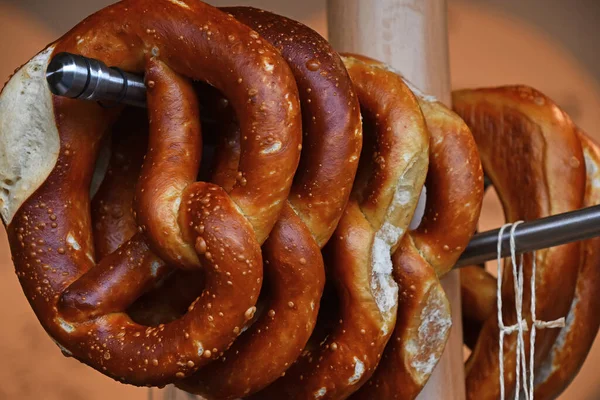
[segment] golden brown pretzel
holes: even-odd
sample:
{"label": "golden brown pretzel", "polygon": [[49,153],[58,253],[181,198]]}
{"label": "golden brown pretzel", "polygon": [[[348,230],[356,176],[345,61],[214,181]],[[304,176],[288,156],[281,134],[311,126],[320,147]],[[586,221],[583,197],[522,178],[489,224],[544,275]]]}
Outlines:
{"label": "golden brown pretzel", "polygon": [[[598,250],[599,240],[595,238],[581,243],[581,253],[575,293],[566,321],[566,325],[560,332],[547,357],[536,365],[535,386],[535,397],[542,399],[555,399],[568,386],[581,367],[592,345],[600,324],[600,317],[598,312],[600,300],[596,294],[600,283],[600,254]],[[489,316],[495,315],[496,307],[496,283],[494,278],[479,267],[469,267],[461,269],[461,280],[463,307],[463,314],[470,317],[465,326],[471,331],[476,339],[482,324]],[[600,204],[600,187],[596,184],[600,168],[600,148],[589,137],[580,131],[578,136],[582,144],[585,161],[587,178],[583,207]]]}
{"label": "golden brown pretzel", "polygon": [[434,99],[420,95],[419,100],[430,134],[429,169],[426,184],[428,190],[425,213],[419,227],[405,235],[393,256],[394,276],[399,286],[399,307],[396,327],[375,374],[355,397],[360,398],[413,399],[420,393],[442,355],[452,324],[450,307],[439,279],[450,270],[466,246],[475,231],[483,199],[483,174],[475,142],[469,130],[459,117]]}
{"label": "golden brown pretzel", "polygon": [[[536,376],[535,387],[535,397],[541,399],[555,399],[569,385],[583,364],[591,348],[600,326],[600,297],[597,292],[600,287],[600,238],[594,238],[581,243],[581,257],[574,298],[566,320],[566,326],[562,328],[546,359],[541,362]],[[579,138],[582,144],[587,176],[587,180],[583,207],[588,207],[600,204],[600,187],[597,182],[600,177],[600,147],[585,134],[579,130]]]}
{"label": "golden brown pretzel", "polygon": [[[483,197],[483,174],[475,142],[468,128],[458,116],[433,98],[412,87],[417,96],[430,133],[429,166],[427,181],[428,192],[425,213],[419,227],[405,235],[393,256],[394,277],[399,287],[399,303],[396,327],[374,375],[354,397],[367,399],[376,398],[390,398],[408,399],[415,398],[425,385],[441,356],[450,332],[451,321],[450,308],[439,278],[451,269],[474,233],[481,208]],[[385,69],[390,68],[375,60],[362,56],[355,56],[367,63]]]}
{"label": "golden brown pretzel", "polygon": [[[252,8],[239,7],[221,9],[257,31],[263,39],[277,47],[290,66],[298,85],[302,108],[304,137],[301,164],[295,176],[290,196],[276,225],[262,248],[265,265],[266,295],[262,313],[247,331],[242,334],[219,360],[177,385],[188,391],[212,398],[237,398],[255,393],[281,376],[298,357],[309,339],[315,324],[324,283],[324,270],[320,249],[329,239],[341,216],[350,194],[356,171],[362,143],[362,130],[359,105],[349,77],[340,58],[324,39],[311,29],[299,23],[277,15]],[[239,140],[234,136],[227,138],[217,159],[215,181],[227,189],[234,180],[239,158]],[[318,64],[318,70],[308,61]]]}
{"label": "golden brown pretzel", "polygon": [[[187,376],[209,360],[208,351],[227,348],[247,321],[260,289],[262,260],[259,246],[274,226],[289,190],[299,158],[300,118],[296,85],[288,67],[273,47],[259,40],[258,34],[217,9],[198,1],[156,1],[126,0],[94,14],[46,49],[15,74],[2,93],[2,146],[12,146],[28,153],[24,158],[3,157],[3,181],[13,183],[3,193],[1,207],[17,272],[26,295],[44,328],[68,353],[109,376],[138,385],[162,385]],[[195,96],[187,77],[210,82],[228,97],[240,118],[242,141],[239,169],[242,178],[228,195],[216,185],[201,183],[168,187],[139,186],[138,218],[147,228],[95,265],[92,244],[88,192],[99,142],[120,110],[107,110],[95,105],[51,96],[43,75],[51,55],[61,51],[78,53],[133,72],[147,72],[148,99],[153,160],[166,168],[185,158],[188,170],[173,169],[178,183],[189,183],[201,150],[198,143],[199,125]],[[136,324],[123,311],[144,288],[134,282],[104,306],[105,298],[97,298],[93,305],[89,300],[97,289],[102,293],[132,267],[152,273],[152,254],[145,240],[154,250],[183,267],[197,268],[199,257],[207,273],[206,290],[184,317],[154,329]],[[181,206],[173,231],[181,230],[181,236],[162,241],[153,216],[144,207],[157,201],[154,195]],[[184,249],[191,244],[195,249],[173,259],[173,247]],[[278,173],[269,175],[273,164],[278,165]],[[152,171],[152,163],[144,167],[143,174]],[[13,117],[29,110],[25,119]],[[94,281],[89,277],[99,277],[107,281]]]}
{"label": "golden brown pretzel", "polygon": [[307,348],[299,359],[280,379],[254,397],[258,399],[302,398],[339,399],[347,398],[363,384],[373,372],[391,333],[396,313],[397,289],[391,277],[391,254],[409,225],[426,175],[428,147],[428,135],[423,117],[413,94],[397,75],[350,57],[344,57],[344,62],[354,84],[362,110],[366,135],[357,178],[351,199],[333,236],[326,249],[328,274],[340,300],[339,314],[320,316],[320,323],[333,325],[325,338],[318,345]]}
{"label": "golden brown pretzel", "polygon": [[[584,159],[576,128],[567,115],[541,93],[527,87],[518,86],[454,92],[453,106],[469,126],[476,140],[484,169],[494,185],[502,203],[508,221],[529,220],[581,208],[585,186]],[[573,298],[579,258],[579,243],[574,243],[537,252],[537,316],[539,320],[551,321],[566,315]],[[473,399],[495,399],[499,397],[498,323],[494,312],[485,322],[467,366],[467,397]],[[507,326],[515,323],[513,278],[511,272],[504,273],[503,290],[503,319]],[[546,329],[538,332],[536,343],[536,364],[546,358],[558,334],[558,330]],[[506,335],[504,347],[504,371],[514,371],[516,335]],[[525,284],[523,311],[523,317],[530,320],[529,305],[529,287]],[[514,373],[504,373],[507,393],[514,391]],[[530,281],[531,257],[526,256],[524,261],[525,283]],[[567,181],[570,190],[563,189]]]}

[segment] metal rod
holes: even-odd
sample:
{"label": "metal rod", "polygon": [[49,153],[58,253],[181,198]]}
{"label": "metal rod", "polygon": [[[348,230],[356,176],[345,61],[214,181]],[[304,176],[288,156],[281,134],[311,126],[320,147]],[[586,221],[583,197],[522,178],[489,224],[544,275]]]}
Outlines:
{"label": "metal rod", "polygon": [[[600,205],[590,207],[539,219],[521,224],[515,230],[516,253],[519,254],[556,246],[600,236]],[[497,258],[497,244],[499,229],[477,234],[473,237],[455,266],[457,268],[469,265],[477,265]],[[502,236],[501,257],[510,256],[510,233],[507,229]]]}
{"label": "metal rod", "polygon": [[51,61],[46,72],[46,77],[50,89],[55,95],[78,99],[116,104],[125,104],[140,107],[146,107],[146,89],[143,77],[129,73],[113,67],[109,68],[101,61],[69,53],[58,53]]}
{"label": "metal rod", "polygon": [[[143,77],[125,72],[115,68],[110,68],[100,61],[68,53],[61,53],[52,58],[47,71],[47,78],[51,91],[56,95],[85,100],[126,104],[141,107],[146,107],[146,90]],[[516,249],[518,254],[600,236],[600,205],[520,224],[515,231]],[[497,240],[499,229],[475,234],[454,268],[477,264],[496,259],[497,255]],[[509,238],[510,234],[507,230],[502,237],[502,257],[510,256]],[[486,178],[486,186],[492,184]]]}

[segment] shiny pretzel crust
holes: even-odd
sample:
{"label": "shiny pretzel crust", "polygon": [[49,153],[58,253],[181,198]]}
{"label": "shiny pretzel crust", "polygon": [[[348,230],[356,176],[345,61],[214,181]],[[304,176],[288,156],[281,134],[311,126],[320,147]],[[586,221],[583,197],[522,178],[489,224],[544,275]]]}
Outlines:
{"label": "shiny pretzel crust", "polygon": [[[199,182],[188,185],[173,204],[178,206],[178,223],[183,235],[207,267],[206,287],[201,297],[182,318],[154,328],[134,323],[124,311],[147,288],[147,281],[135,280],[114,293],[106,289],[119,281],[119,275],[138,268],[152,278],[154,251],[165,254],[168,245],[155,236],[163,233],[149,230],[136,235],[109,256],[96,261],[92,242],[89,191],[95,160],[105,133],[119,115],[120,109],[105,109],[96,104],[52,97],[53,121],[60,143],[58,158],[40,187],[35,186],[47,169],[34,169],[29,183],[34,191],[19,193],[27,196],[8,225],[8,234],[17,274],[35,313],[46,330],[64,351],[110,377],[135,385],[163,385],[188,376],[227,347],[247,321],[257,299],[262,277],[262,258],[259,245],[265,240],[278,218],[289,192],[299,160],[301,135],[298,92],[291,71],[276,49],[261,40],[258,34],[226,14],[202,2],[125,0],[102,10],[83,21],[55,43],[46,57],[65,51],[84,55],[135,73],[142,73],[150,67],[149,102],[169,92],[186,94],[186,77],[211,83],[227,95],[240,118],[242,138],[239,172],[242,177],[228,195],[217,186]],[[176,120],[193,122],[193,105],[187,109],[172,102],[149,107],[159,133]],[[32,64],[28,64],[9,83],[1,98],[2,104],[25,104],[11,88],[17,85]],[[49,121],[47,113],[32,113],[27,116],[41,127]],[[3,125],[1,135],[28,135],[27,125],[21,125],[16,132],[6,131]],[[178,144],[166,135],[160,138],[171,149]],[[32,77],[29,81],[33,87],[44,79]],[[278,166],[278,174],[270,175],[273,164]],[[226,247],[230,250],[226,255],[219,251]]]}
{"label": "shiny pretzel crust", "polygon": [[[542,94],[528,87],[515,86],[498,88],[458,91],[453,94],[454,108],[471,129],[477,143],[484,170],[492,181],[502,203],[508,221],[535,219],[580,208],[582,204],[585,187],[585,172],[584,159],[576,128],[567,115]],[[537,317],[541,320],[553,320],[566,315],[573,298],[578,268],[572,268],[579,262],[579,242],[537,252]],[[498,370],[498,329],[496,316],[492,315],[486,320],[472,354],[466,365],[467,381],[467,397],[471,399],[496,399],[499,395]],[[505,324],[515,323],[512,273],[504,273],[503,292],[503,312]],[[546,329],[538,332],[536,343],[536,362],[544,360],[558,335],[558,330]],[[516,335],[508,335],[505,339],[505,371],[514,371]],[[508,394],[513,389],[515,374],[504,374]],[[524,295],[524,317],[529,318],[529,291],[527,285]],[[530,280],[531,257],[525,256],[525,282]],[[564,183],[569,181],[569,190],[564,190]]]}

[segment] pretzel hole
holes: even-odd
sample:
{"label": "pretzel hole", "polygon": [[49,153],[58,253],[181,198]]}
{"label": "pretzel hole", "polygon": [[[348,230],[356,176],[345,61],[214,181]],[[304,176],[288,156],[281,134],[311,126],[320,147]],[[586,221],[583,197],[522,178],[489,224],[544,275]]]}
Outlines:
{"label": "pretzel hole", "polygon": [[409,230],[416,230],[420,225],[424,216],[426,208],[427,196],[427,189],[426,185],[424,185],[421,192],[413,217],[409,226]]}
{"label": "pretzel hole", "polygon": [[90,185],[90,197],[93,198],[100,188],[108,171],[110,161],[112,152],[111,146],[112,140],[112,135],[105,135],[100,145],[100,149],[96,161],[94,171]]}
{"label": "pretzel hole", "polygon": [[328,277],[325,285],[323,294],[320,301],[320,306],[316,324],[309,340],[305,348],[308,351],[315,351],[327,340],[330,335],[340,323],[342,317],[340,300],[333,284],[332,279]]}
{"label": "pretzel hole", "polygon": [[[210,181],[219,165],[217,159],[219,149],[222,148],[223,141],[228,140],[232,134],[239,135],[239,123],[235,112],[228,99],[218,89],[203,82],[194,82],[194,86],[199,100],[201,121],[203,140],[203,153],[198,178],[199,181]],[[225,189],[229,191],[227,187]]]}
{"label": "pretzel hole", "polygon": [[[497,193],[490,180],[486,176],[484,181],[485,191],[478,227],[479,232],[495,229],[505,223],[505,218],[503,209]],[[480,328],[472,321],[464,321],[466,324],[463,330],[464,341],[467,342],[475,343]],[[492,276],[497,277],[497,260],[492,260],[485,263],[484,267]],[[472,350],[467,344],[463,344],[463,358],[465,362],[472,354]],[[472,327],[469,332],[466,326]]]}
{"label": "pretzel hole", "polygon": [[354,185],[352,190],[360,202],[364,201],[371,193],[366,193],[370,180],[374,176],[374,172],[377,168],[381,168],[386,161],[379,156],[378,149],[377,135],[376,133],[379,123],[374,115],[363,107],[361,107],[362,122],[363,128],[363,143]]}
{"label": "pretzel hole", "polygon": [[202,270],[188,271],[177,270],[172,273],[155,284],[154,287],[143,294],[127,309],[127,312],[134,322],[148,326],[155,326],[168,323],[180,318],[187,313],[189,307],[202,293],[204,289],[204,274]]}
{"label": "pretzel hole", "polygon": [[[487,188],[484,196],[482,209],[479,221],[478,230],[481,232],[495,229],[501,226],[505,223],[505,217],[503,209],[495,188],[490,184]],[[487,271],[495,277],[497,277],[497,264],[496,260],[493,260],[486,262],[485,267]]]}

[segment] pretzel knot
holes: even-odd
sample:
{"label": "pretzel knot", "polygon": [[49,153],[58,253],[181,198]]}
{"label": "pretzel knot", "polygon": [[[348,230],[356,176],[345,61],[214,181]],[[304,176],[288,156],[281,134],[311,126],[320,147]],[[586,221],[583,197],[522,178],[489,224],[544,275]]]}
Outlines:
{"label": "pretzel knot", "polygon": [[[126,0],[94,14],[31,60],[11,80],[1,94],[11,113],[34,112],[35,123],[19,118],[8,119],[11,126],[3,131],[3,145],[28,146],[26,156],[5,159],[14,183],[2,197],[2,218],[6,222],[16,270],[26,295],[43,326],[64,351],[107,375],[137,385],[163,385],[191,374],[229,346],[251,319],[262,283],[262,258],[260,246],[266,239],[285,204],[299,160],[301,144],[301,121],[298,92],[291,70],[275,48],[260,39],[258,34],[231,16],[201,2],[184,2]],[[101,106],[51,96],[43,73],[51,56],[62,51],[82,54],[129,71],[145,73],[148,90],[149,144],[136,190],[133,208],[139,231],[108,255],[96,259],[92,242],[89,187],[100,143],[120,110],[105,110]],[[202,153],[198,102],[190,79],[209,82],[226,96],[239,118],[241,135],[238,180],[228,193],[216,184],[195,181]],[[205,276],[204,290],[184,316],[164,325],[149,327],[134,322],[124,311],[164,271],[164,265],[192,271],[201,268]]]}

